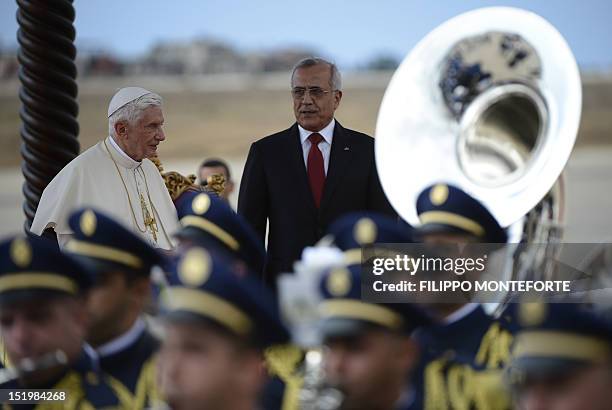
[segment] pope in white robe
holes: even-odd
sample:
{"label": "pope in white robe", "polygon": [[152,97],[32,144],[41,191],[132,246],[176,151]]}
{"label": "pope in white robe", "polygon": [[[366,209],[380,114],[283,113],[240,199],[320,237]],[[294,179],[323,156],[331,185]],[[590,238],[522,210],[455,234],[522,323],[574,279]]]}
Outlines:
{"label": "pope in white robe", "polygon": [[179,226],[176,210],[158,169],[147,157],[154,155],[158,144],[165,139],[162,128],[161,96],[139,87],[127,87],[118,91],[111,100],[108,111],[110,136],[82,153],[63,168],[49,184],[42,195],[31,228],[32,233],[40,235],[50,227],[56,232],[59,245],[63,247],[71,238],[72,232],[68,224],[68,218],[71,212],[82,207],[91,207],[106,213],[147,240],[152,246],[169,250],[173,248],[172,236]]}

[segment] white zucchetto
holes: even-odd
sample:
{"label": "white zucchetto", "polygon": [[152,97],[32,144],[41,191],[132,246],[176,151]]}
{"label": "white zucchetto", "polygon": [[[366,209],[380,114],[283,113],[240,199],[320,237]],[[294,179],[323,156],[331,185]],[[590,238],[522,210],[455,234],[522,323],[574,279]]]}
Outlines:
{"label": "white zucchetto", "polygon": [[152,92],[143,88],[139,87],[126,87],[120,89],[115,93],[110,102],[108,108],[108,117],[127,104],[147,94],[151,94]]}

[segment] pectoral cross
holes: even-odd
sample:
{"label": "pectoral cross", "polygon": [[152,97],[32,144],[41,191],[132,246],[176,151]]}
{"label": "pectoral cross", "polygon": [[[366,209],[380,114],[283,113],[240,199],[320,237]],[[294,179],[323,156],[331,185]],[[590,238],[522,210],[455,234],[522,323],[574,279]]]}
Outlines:
{"label": "pectoral cross", "polygon": [[142,194],[140,194],[140,201],[143,214],[143,217],[145,228],[150,230],[152,234],[154,241],[157,242],[157,224],[155,219],[150,213]]}

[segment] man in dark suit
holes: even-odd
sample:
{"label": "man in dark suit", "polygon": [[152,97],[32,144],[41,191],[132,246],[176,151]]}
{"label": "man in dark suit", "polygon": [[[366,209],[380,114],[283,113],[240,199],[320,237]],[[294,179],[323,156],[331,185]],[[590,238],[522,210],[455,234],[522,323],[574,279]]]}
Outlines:
{"label": "man in dark suit", "polygon": [[238,210],[254,227],[263,241],[266,233],[266,222],[269,222],[268,247],[265,273],[267,283],[274,284],[277,275],[282,272],[291,271],[293,262],[299,258],[304,247],[312,245],[323,236],[331,222],[347,212],[371,210],[393,215],[394,213],[381,188],[374,161],[374,140],[367,135],[344,128],[334,118],[334,113],[340,103],[342,96],[340,75],[335,65],[320,58],[308,58],[299,62],[294,68],[291,80],[294,112],[297,122],[288,129],[264,138],[252,144],[242,177],[238,205]]}

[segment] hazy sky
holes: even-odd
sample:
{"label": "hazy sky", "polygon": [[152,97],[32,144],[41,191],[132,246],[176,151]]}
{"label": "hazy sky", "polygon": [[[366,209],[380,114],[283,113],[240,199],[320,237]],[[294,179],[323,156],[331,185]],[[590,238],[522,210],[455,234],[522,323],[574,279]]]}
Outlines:
{"label": "hazy sky", "polygon": [[[401,58],[429,31],[447,19],[464,11],[489,5],[505,5],[527,8],[548,19],[565,36],[581,66],[591,68],[612,67],[612,0],[505,1],[447,0],[443,1],[389,0],[317,0],[302,2],[292,1],[238,0],[209,1],[205,0],[75,0],[76,14],[77,44],[83,47],[104,48],[126,57],[137,57],[159,40],[183,40],[199,37],[213,37],[227,41],[242,50],[262,50],[281,47],[306,46],[320,51],[323,55],[336,60],[345,69],[380,54],[390,54]],[[15,16],[17,6],[14,0],[0,0],[0,44],[4,46],[16,44],[15,36],[17,28]]]}

